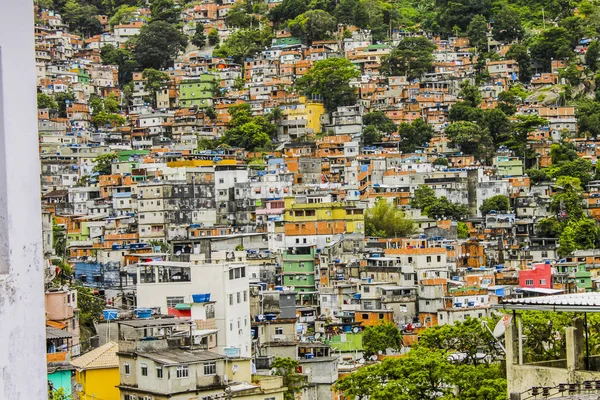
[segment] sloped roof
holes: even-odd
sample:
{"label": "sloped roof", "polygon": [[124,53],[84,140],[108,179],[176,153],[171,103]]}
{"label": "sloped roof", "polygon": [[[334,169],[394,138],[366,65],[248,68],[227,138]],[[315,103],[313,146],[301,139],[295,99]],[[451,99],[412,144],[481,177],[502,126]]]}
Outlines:
{"label": "sloped roof", "polygon": [[72,338],[72,335],[68,332],[64,330],[61,330],[47,325],[46,330],[46,339],[65,339]]}
{"label": "sloped roof", "polygon": [[83,355],[72,360],[71,364],[79,369],[90,369],[113,368],[118,367],[118,355],[117,357],[118,345],[116,342],[109,342]]}

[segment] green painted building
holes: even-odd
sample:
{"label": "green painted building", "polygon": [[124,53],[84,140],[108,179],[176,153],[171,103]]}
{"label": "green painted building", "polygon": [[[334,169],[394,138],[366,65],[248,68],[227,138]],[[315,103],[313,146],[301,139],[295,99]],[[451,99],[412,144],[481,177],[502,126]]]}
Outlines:
{"label": "green painted building", "polygon": [[216,75],[210,74],[204,74],[196,78],[187,79],[181,82],[179,88],[179,103],[180,107],[189,107],[196,106],[199,108],[207,108],[212,106],[214,97],[218,87],[217,79]]}
{"label": "green painted building", "polygon": [[591,272],[587,270],[585,264],[580,264],[575,271],[575,283],[576,287],[580,290],[591,291],[592,289],[592,276]]}
{"label": "green painted building", "polygon": [[282,261],[282,285],[290,287],[295,287],[295,292],[313,292],[316,290],[315,281],[315,247],[311,246],[302,246],[287,250],[283,252]]}

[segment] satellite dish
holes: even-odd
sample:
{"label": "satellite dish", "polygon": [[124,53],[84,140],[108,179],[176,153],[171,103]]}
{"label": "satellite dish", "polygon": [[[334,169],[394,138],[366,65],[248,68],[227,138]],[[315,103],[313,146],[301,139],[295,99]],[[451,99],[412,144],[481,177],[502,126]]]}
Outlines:
{"label": "satellite dish", "polygon": [[380,355],[384,354],[383,353],[383,351],[379,350],[378,353]]}
{"label": "satellite dish", "polygon": [[290,286],[292,287],[289,287],[289,291],[293,291],[291,292],[295,291],[295,287],[294,286]]}
{"label": "satellite dish", "polygon": [[77,383],[74,388],[76,392],[81,392],[83,389],[83,387],[81,383]]}
{"label": "satellite dish", "polygon": [[499,320],[495,327],[493,331],[493,336],[496,338],[503,336],[506,330],[506,326],[510,324],[512,320],[512,316],[508,315],[506,315],[501,319]]}
{"label": "satellite dish", "polygon": [[306,368],[305,370],[306,374],[310,374],[312,370],[310,369],[312,368]]}
{"label": "satellite dish", "polygon": [[237,364],[233,364],[232,367],[232,372],[235,373],[239,371],[239,365]]}
{"label": "satellite dish", "polygon": [[364,364],[365,363],[365,359],[363,358],[362,358],[357,361],[361,364]]}
{"label": "satellite dish", "polygon": [[69,286],[68,285],[64,285],[62,288],[62,290],[67,291],[69,290]]}
{"label": "satellite dish", "polygon": [[201,337],[199,336],[194,336],[194,340],[193,338],[194,344],[198,345],[201,344]]}
{"label": "satellite dish", "polygon": [[371,361],[377,361],[378,357],[376,355],[372,355],[370,358]]}
{"label": "satellite dish", "polygon": [[355,327],[352,329],[353,333],[358,333],[359,332],[359,328],[357,327]]}
{"label": "satellite dish", "polygon": [[321,333],[317,332],[318,333],[315,333],[314,337],[315,339],[319,339],[321,337]]}

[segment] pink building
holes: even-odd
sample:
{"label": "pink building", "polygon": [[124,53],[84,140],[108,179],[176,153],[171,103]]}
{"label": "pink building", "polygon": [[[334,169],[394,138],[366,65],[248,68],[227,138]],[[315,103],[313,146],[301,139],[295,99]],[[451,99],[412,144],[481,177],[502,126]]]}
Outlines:
{"label": "pink building", "polygon": [[519,286],[522,288],[543,288],[552,289],[552,266],[549,264],[540,263],[538,264],[534,264],[531,269],[523,270],[519,271]]}
{"label": "pink building", "polygon": [[64,329],[72,335],[72,348],[70,350],[72,356],[76,356],[80,354],[80,333],[78,317],[77,302],[77,291],[72,289],[52,288],[45,293],[45,304],[47,325],[53,326],[58,329]]}

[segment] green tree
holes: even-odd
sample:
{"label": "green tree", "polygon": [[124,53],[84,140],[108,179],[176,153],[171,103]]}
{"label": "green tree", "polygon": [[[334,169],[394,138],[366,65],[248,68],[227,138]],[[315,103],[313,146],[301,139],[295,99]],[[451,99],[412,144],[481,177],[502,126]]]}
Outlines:
{"label": "green tree", "polygon": [[436,2],[440,11],[437,17],[438,24],[446,34],[461,32],[465,32],[468,28],[469,23],[473,20],[476,15],[480,15],[489,18],[493,9],[491,0],[459,0],[451,1],[443,0]]}
{"label": "green tree", "polygon": [[427,185],[420,185],[414,190],[414,194],[411,200],[411,207],[421,209],[423,215],[425,214],[425,210],[436,202],[437,198],[434,189]]}
{"label": "green tree", "polygon": [[579,131],[582,135],[588,134],[594,137],[600,136],[600,102],[588,100],[584,100],[579,103],[575,113],[577,120]]}
{"label": "green tree", "polygon": [[[430,350],[439,349],[447,351],[450,354],[460,354],[461,356],[456,362],[462,364],[476,365],[493,363],[501,359],[503,355],[494,340],[491,334],[482,328],[481,319],[477,318],[467,318],[463,321],[457,321],[452,325],[448,324],[429,328],[422,332],[419,338],[418,347],[422,347]],[[496,321],[486,319],[487,323],[495,325]],[[486,354],[486,357],[481,358],[481,353]]]}
{"label": "green tree", "polygon": [[546,125],[549,121],[536,115],[517,115],[515,120],[512,125],[512,129],[508,138],[503,144],[515,151],[517,155],[521,156],[525,159],[534,157],[534,154],[528,146],[528,138],[530,133],[542,126]]}
{"label": "green tree", "polygon": [[214,46],[218,44],[219,44],[219,37],[218,30],[214,28],[212,29],[211,29],[208,35],[208,41],[209,45]]}
{"label": "green tree", "polygon": [[120,101],[116,94],[112,93],[111,93],[103,99],[103,106],[104,110],[110,113],[117,113],[120,109]]}
{"label": "green tree", "polygon": [[567,68],[559,70],[559,77],[565,79],[570,85],[575,86],[579,85],[582,81],[582,73],[580,72],[575,64],[571,62]]}
{"label": "green tree", "polygon": [[121,5],[115,12],[109,20],[109,25],[111,30],[117,25],[129,22],[134,18],[137,11],[137,7],[135,6]]}
{"label": "green tree", "polygon": [[585,63],[592,72],[596,72],[600,66],[599,62],[600,58],[600,42],[597,40],[593,40],[589,45],[586,52],[585,57]]}
{"label": "green tree", "polygon": [[308,11],[308,5],[306,0],[283,0],[281,3],[271,10],[269,14],[269,18],[273,21],[277,23],[283,21],[292,20],[307,11]]}
{"label": "green tree", "polygon": [[592,166],[591,161],[581,158],[577,158],[571,161],[563,161],[546,169],[546,173],[552,178],[571,177],[578,179],[581,185],[584,186],[592,179]]}
{"label": "green tree", "polygon": [[206,36],[204,32],[204,27],[202,23],[198,22],[197,21],[194,35],[192,36],[191,43],[198,48],[201,49],[206,45]]}
{"label": "green tree", "polygon": [[77,306],[79,310],[79,322],[81,326],[89,329],[93,329],[93,322],[99,318],[106,304],[105,300],[102,298],[93,294],[92,289],[79,285],[74,288],[77,290]]}
{"label": "green tree", "polygon": [[579,220],[584,217],[583,206],[583,192],[580,179],[569,176],[560,176],[556,182],[556,189],[559,191],[553,195],[550,204],[550,209],[564,221]]}
{"label": "green tree", "polygon": [[351,398],[379,400],[387,399],[404,400],[434,400],[447,397],[452,395],[452,385],[455,367],[448,359],[447,353],[442,350],[432,350],[418,347],[408,352],[403,358],[386,358],[379,364],[370,365],[362,368],[355,372],[338,380],[334,387],[343,393],[346,398]]}
{"label": "green tree", "polygon": [[102,33],[103,28],[99,20],[95,17],[98,13],[98,9],[94,5],[74,0],[68,0],[63,4],[61,15],[64,22],[68,25],[70,30],[74,32],[81,32],[83,36],[87,37]]}
{"label": "green tree", "polygon": [[448,166],[449,164],[449,162],[447,158],[443,157],[439,157],[434,160],[433,165],[440,166]]}
{"label": "green tree", "polygon": [[101,48],[100,53],[103,65],[116,65],[118,68],[118,77],[120,85],[124,85],[132,80],[132,74],[138,67],[133,53],[129,49],[121,48],[117,48],[111,44],[107,44]]}
{"label": "green tree", "polygon": [[56,255],[62,259],[66,258],[67,254],[67,239],[66,234],[65,227],[57,224],[54,216],[52,222],[53,246],[54,251]]}
{"label": "green tree", "polygon": [[226,22],[228,26],[232,26],[237,28],[241,28],[245,29],[250,28],[253,26],[258,26],[259,22],[257,18],[252,14],[252,2],[246,0],[246,1],[239,2],[235,3],[233,7],[228,10],[226,17]]}
{"label": "green tree", "polygon": [[113,153],[109,153],[100,155],[93,160],[95,164],[93,168],[93,172],[97,172],[102,175],[106,175],[111,174],[112,168],[112,163],[118,159],[117,154]]}
{"label": "green tree", "polygon": [[460,204],[456,204],[451,202],[444,196],[439,198],[429,206],[425,208],[425,212],[428,217],[434,219],[446,218],[452,220],[461,220],[467,217],[469,213],[468,207],[464,205]]}
{"label": "green tree", "polygon": [[400,350],[403,345],[402,333],[394,324],[388,322],[365,328],[363,333],[362,342],[363,348],[366,356],[376,355],[381,352],[384,355],[387,349]]}
{"label": "green tree", "polygon": [[363,129],[362,136],[364,145],[368,146],[381,141],[382,135],[382,134],[377,128],[375,125],[368,125]]}
{"label": "green tree", "polygon": [[552,27],[544,31],[543,31],[532,39],[529,49],[532,58],[542,63],[546,70],[550,70],[551,62],[552,59],[570,59],[574,54],[571,47],[571,43],[569,33],[565,28],[559,27]]}
{"label": "green tree", "polygon": [[559,164],[563,162],[573,161],[578,158],[577,150],[574,144],[570,142],[564,142],[559,143],[555,143],[551,145],[550,153],[552,161],[552,164]]}
{"label": "green tree", "polygon": [[324,105],[328,112],[334,111],[340,106],[345,106],[354,105],[358,99],[355,88],[349,85],[351,80],[360,76],[360,73],[350,61],[344,58],[332,58],[318,61],[317,61],[307,73],[295,82],[298,87],[306,96],[317,96],[323,99]]}
{"label": "green tree", "polygon": [[501,42],[511,42],[515,40],[521,40],[524,35],[524,30],[521,23],[521,19],[518,13],[509,7],[508,6],[504,6],[495,13],[494,18],[492,34],[494,39]]}
{"label": "green tree", "polygon": [[396,124],[383,111],[378,110],[367,113],[363,117],[363,125],[366,126],[372,125],[376,127],[380,131],[387,135],[388,135],[396,131]]}
{"label": "green tree", "polygon": [[180,17],[180,13],[179,6],[172,0],[152,0],[150,3],[151,17],[152,15],[151,22],[158,21],[164,22],[171,25],[175,24],[179,21]]}
{"label": "green tree", "polygon": [[70,91],[55,93],[55,100],[58,105],[59,115],[62,118],[66,118],[67,114],[66,110],[67,108],[67,104],[75,102],[75,94],[69,90]]}
{"label": "green tree", "polygon": [[187,42],[186,37],[176,28],[172,25],[162,20],[158,20],[142,26],[140,33],[136,41],[134,54],[137,62],[142,69],[151,68],[157,69],[166,68],[172,65],[172,62],[179,52],[184,49]]}
{"label": "green tree", "polygon": [[298,361],[290,358],[286,358],[276,357],[271,366],[273,375],[281,376],[283,379],[283,385],[288,388],[284,395],[284,400],[293,400],[296,398],[296,394],[300,392],[305,383],[305,379],[303,375],[297,372],[299,365]]}
{"label": "green tree", "polygon": [[562,224],[554,217],[548,217],[540,220],[539,221],[536,226],[536,236],[544,238],[558,238],[563,230]]}
{"label": "green tree", "polygon": [[531,182],[534,184],[551,181],[551,179],[545,171],[540,169],[528,169],[525,171],[526,175],[530,177]]}
{"label": "green tree", "polygon": [[493,146],[492,138],[488,130],[481,127],[474,122],[460,121],[451,124],[447,127],[445,132],[447,137],[451,139],[453,143],[457,145],[463,153],[475,156],[478,159],[487,161]]}
{"label": "green tree", "polygon": [[416,37],[407,37],[402,39],[389,55],[382,60],[381,70],[384,74],[392,76],[402,75],[406,75],[409,80],[421,77],[424,73],[432,69],[434,59],[433,52],[437,46],[423,36]]}
{"label": "green tree", "polygon": [[260,125],[253,121],[241,125],[230,129],[226,131],[222,139],[222,143],[246,149],[248,151],[253,151],[265,148],[269,146],[271,142],[269,135],[264,131]]}
{"label": "green tree", "polygon": [[146,81],[145,86],[146,90],[150,91],[151,95],[152,104],[153,108],[157,107],[156,93],[162,89],[166,86],[170,84],[170,78],[168,74],[164,72],[157,70],[153,68],[147,68],[143,70],[142,76]]}
{"label": "green tree", "polygon": [[288,27],[290,31],[294,36],[302,38],[309,43],[311,43],[316,40],[322,40],[331,36],[337,27],[335,19],[328,12],[321,10],[309,10],[288,22]]}
{"label": "green tree", "polygon": [[596,248],[600,232],[596,220],[587,218],[581,218],[576,220],[571,219],[564,228],[559,239],[559,246],[557,250],[557,254],[562,257],[572,254],[576,250],[583,250]]}
{"label": "green tree", "polygon": [[507,140],[510,134],[511,128],[511,123],[508,117],[499,107],[482,111],[483,116],[480,125],[485,128],[489,133],[495,146],[496,145]]}
{"label": "green tree", "polygon": [[373,207],[367,209],[365,215],[365,235],[369,236],[386,237],[404,237],[414,232],[414,225],[412,220],[406,218],[404,213],[389,203],[384,199],[378,199]]}
{"label": "green tree", "polygon": [[71,396],[66,393],[64,387],[59,387],[61,388],[51,390],[49,394],[49,400],[71,400]]}
{"label": "green tree", "polygon": [[528,51],[526,46],[522,44],[513,44],[510,48],[506,54],[506,59],[512,59],[516,61],[519,67],[519,72],[518,77],[520,82],[526,84],[530,82],[533,75],[531,57]]}
{"label": "green tree", "polygon": [[472,107],[478,107],[482,101],[482,97],[478,87],[474,85],[470,84],[469,80],[464,80],[461,84],[461,89],[459,92],[458,96],[461,97],[466,104]]}
{"label": "green tree", "polygon": [[399,144],[398,145],[400,150],[404,153],[413,153],[418,147],[426,145],[433,137],[434,133],[433,128],[422,119],[418,118],[409,123],[401,123],[398,127],[398,131],[400,138]]}
{"label": "green tree", "polygon": [[480,208],[482,215],[486,215],[492,211],[503,212],[508,212],[510,208],[510,204],[508,196],[503,195],[495,195],[484,200]]}
{"label": "green tree", "polygon": [[44,93],[37,93],[37,105],[38,109],[58,109],[58,105],[56,101],[50,96]]}
{"label": "green tree", "polygon": [[118,127],[122,126],[126,123],[126,119],[118,114],[110,113],[105,111],[101,111],[92,117],[92,121],[93,125],[97,128],[107,126],[113,127]]}
{"label": "green tree", "polygon": [[459,221],[457,224],[457,235],[459,239],[468,239],[470,234],[468,225],[466,223]]}
{"label": "green tree", "polygon": [[488,43],[487,38],[487,22],[486,18],[482,15],[476,15],[471,21],[468,26],[467,31],[467,36],[468,36],[470,45],[476,48],[480,52],[486,52]]}
{"label": "green tree", "polygon": [[484,112],[481,108],[472,106],[470,102],[464,101],[458,101],[452,105],[448,113],[448,117],[451,122],[459,121],[463,121],[474,122],[479,123],[483,121],[484,116]]}

